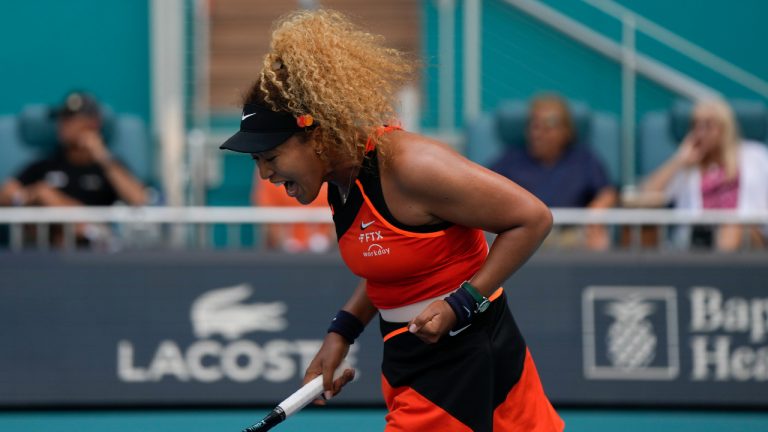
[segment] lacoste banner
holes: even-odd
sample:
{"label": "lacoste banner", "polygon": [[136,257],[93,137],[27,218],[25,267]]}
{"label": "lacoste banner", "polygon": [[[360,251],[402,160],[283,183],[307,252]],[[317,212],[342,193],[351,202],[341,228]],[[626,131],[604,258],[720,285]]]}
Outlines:
{"label": "lacoste banner", "polygon": [[[0,291],[0,331],[3,335],[0,359],[0,404],[272,404],[299,388],[306,368],[320,346],[330,320],[357,285],[357,279],[345,270],[336,257],[256,256],[252,254],[179,254],[146,255],[5,256],[0,260],[0,270],[3,276]],[[380,339],[374,327],[352,346],[349,361],[359,371],[358,380],[339,401],[379,402]]]}
{"label": "lacoste banner", "polygon": [[[0,257],[0,406],[78,405],[234,405],[274,403],[298,387],[307,366],[322,342],[329,321],[358,283],[335,256],[178,252],[104,255],[4,255]],[[764,257],[595,255],[582,257],[539,255],[505,284],[511,308],[533,354],[547,393],[555,403],[666,406],[768,406],[768,269]],[[335,404],[381,403],[379,375],[382,342],[375,321],[352,347],[349,359],[358,372],[358,381],[346,388]]]}

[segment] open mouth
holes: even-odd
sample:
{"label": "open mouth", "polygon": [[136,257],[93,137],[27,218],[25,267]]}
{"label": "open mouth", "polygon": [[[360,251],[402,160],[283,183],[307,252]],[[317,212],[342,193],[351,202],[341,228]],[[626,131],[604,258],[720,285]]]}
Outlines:
{"label": "open mouth", "polygon": [[296,183],[292,181],[284,181],[282,182],[276,182],[275,185],[280,186],[284,186],[285,188],[286,194],[291,197],[295,197],[298,193],[298,187]]}

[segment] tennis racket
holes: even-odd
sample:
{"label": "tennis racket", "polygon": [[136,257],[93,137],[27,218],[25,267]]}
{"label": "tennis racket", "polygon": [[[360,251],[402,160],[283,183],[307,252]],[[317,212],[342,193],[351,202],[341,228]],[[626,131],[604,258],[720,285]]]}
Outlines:
{"label": "tennis racket", "polygon": [[[319,375],[277,405],[270,413],[257,423],[243,430],[243,432],[261,432],[268,431],[291,415],[299,411],[311,402],[320,397],[323,392],[323,376]],[[335,380],[339,378],[348,367],[347,365],[343,364],[335,371],[333,378]]]}

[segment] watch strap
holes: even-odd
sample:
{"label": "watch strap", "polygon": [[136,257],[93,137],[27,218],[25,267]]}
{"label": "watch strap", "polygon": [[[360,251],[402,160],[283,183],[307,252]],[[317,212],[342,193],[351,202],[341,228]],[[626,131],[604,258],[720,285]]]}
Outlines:
{"label": "watch strap", "polygon": [[464,281],[460,287],[468,292],[472,297],[478,305],[482,303],[488,299],[481,294],[477,288],[472,285],[469,281]]}

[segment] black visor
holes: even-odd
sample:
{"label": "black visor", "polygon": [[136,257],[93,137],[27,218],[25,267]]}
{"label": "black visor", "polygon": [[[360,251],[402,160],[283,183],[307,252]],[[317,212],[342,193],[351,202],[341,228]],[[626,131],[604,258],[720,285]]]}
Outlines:
{"label": "black visor", "polygon": [[279,145],[296,133],[308,129],[299,126],[296,119],[292,114],[284,112],[276,112],[260,105],[246,104],[243,109],[241,117],[240,130],[221,145],[219,148],[244,153],[257,153],[269,150]]}

